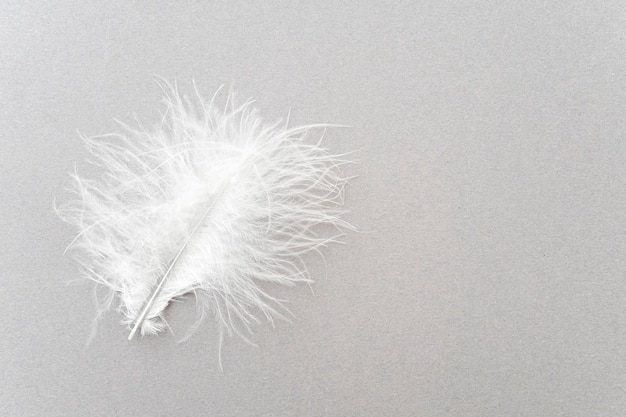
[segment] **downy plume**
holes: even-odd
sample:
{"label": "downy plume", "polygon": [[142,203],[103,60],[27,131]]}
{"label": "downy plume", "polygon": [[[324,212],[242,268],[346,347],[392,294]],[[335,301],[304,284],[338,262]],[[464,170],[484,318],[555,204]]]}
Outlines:
{"label": "downy plume", "polygon": [[[348,162],[343,155],[333,155],[320,144],[326,125],[313,125],[289,128],[286,123],[265,124],[250,101],[237,106],[229,93],[222,107],[215,104],[216,95],[209,102],[198,96],[191,100],[170,87],[165,98],[166,111],[160,126],[150,129],[124,127],[124,133],[84,139],[93,161],[101,170],[101,177],[94,181],[74,174],[71,189],[76,199],[57,209],[62,218],[78,228],[79,233],[71,244],[87,277],[109,290],[102,307],[103,311],[116,307],[124,316],[123,323],[131,329],[129,340],[138,330],[143,335],[157,333],[167,327],[164,316],[168,303],[192,292],[199,307],[198,323],[208,314],[216,319],[220,332],[250,331],[250,324],[285,316],[284,301],[272,296],[262,282],[287,285],[311,281],[302,256],[337,240],[350,225],[342,219],[343,192],[346,181],[339,168]],[[319,132],[319,138],[311,138],[313,132]]]}

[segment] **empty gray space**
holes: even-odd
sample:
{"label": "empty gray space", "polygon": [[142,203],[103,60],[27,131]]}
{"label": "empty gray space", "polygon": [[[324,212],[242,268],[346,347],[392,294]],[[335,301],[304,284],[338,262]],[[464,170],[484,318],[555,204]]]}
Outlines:
{"label": "empty gray space", "polygon": [[[17,416],[620,416],[626,415],[626,121],[626,9],[622,2],[463,2],[227,1],[167,2],[115,1],[51,2],[10,0],[0,3],[0,302],[2,329],[0,340],[0,415]],[[53,213],[53,200],[63,201],[71,170],[96,177],[78,137],[120,131],[113,118],[132,124],[135,117],[148,125],[159,121],[161,93],[154,76],[177,81],[182,92],[193,94],[192,79],[207,97],[223,84],[254,100],[268,122],[291,114],[292,124],[327,122],[353,126],[327,131],[327,145],[335,152],[358,150],[346,199],[349,220],[361,230],[346,237],[346,245],[327,248],[325,258],[307,257],[315,286],[270,289],[290,300],[293,322],[256,326],[253,347],[237,337],[226,339],[222,351],[224,373],[219,369],[216,325],[207,320],[187,342],[179,343],[196,316],[193,296],[167,310],[172,333],[128,341],[118,313],[104,315],[89,342],[95,313],[93,286],[84,280],[71,256],[61,254],[76,233]]]}

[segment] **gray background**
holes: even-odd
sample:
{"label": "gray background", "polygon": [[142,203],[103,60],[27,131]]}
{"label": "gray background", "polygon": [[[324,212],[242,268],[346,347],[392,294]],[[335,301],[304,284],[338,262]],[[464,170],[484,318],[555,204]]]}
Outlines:
{"label": "gray background", "polygon": [[[493,1],[471,2],[218,1],[176,2],[153,1],[67,2],[9,0],[0,4],[0,258],[1,262],[0,415],[15,416],[626,416],[626,166],[626,9],[622,2]],[[192,78],[207,96],[224,83],[254,99],[268,121],[284,116],[291,107],[293,124],[327,122],[354,126],[328,132],[329,146],[337,152],[359,149],[360,164],[349,171],[356,176],[347,193],[348,219],[363,230],[327,252],[328,269],[316,256],[309,259],[312,274],[319,279],[314,288],[275,289],[291,300],[294,322],[256,328],[255,348],[238,339],[226,339],[223,350],[224,373],[219,371],[215,326],[209,321],[187,343],[177,344],[195,312],[192,298],[169,309],[170,324],[176,333],[128,342],[118,314],[107,314],[87,345],[95,312],[92,285],[83,281],[72,258],[61,253],[76,232],[59,220],[52,211],[54,197],[62,201],[71,169],[90,174],[76,129],[90,136],[118,130],[113,118],[132,123],[134,115],[149,124],[158,120],[160,93],[154,75],[178,81],[183,92],[192,93]]]}

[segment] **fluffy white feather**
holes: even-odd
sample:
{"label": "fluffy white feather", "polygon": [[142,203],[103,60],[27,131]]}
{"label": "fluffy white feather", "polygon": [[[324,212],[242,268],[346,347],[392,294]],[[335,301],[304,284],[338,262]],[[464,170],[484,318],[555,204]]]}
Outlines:
{"label": "fluffy white feather", "polygon": [[79,233],[72,245],[79,249],[78,258],[88,277],[110,290],[102,309],[118,308],[124,315],[123,324],[132,327],[148,304],[140,329],[141,334],[155,334],[165,328],[164,311],[172,300],[193,292],[199,305],[199,321],[208,313],[214,315],[221,330],[237,330],[240,324],[249,331],[251,323],[265,319],[271,321],[287,311],[282,302],[261,288],[260,282],[288,285],[311,281],[301,256],[336,240],[349,225],[342,218],[343,190],[347,180],[340,174],[340,166],[348,162],[340,155],[332,155],[318,142],[310,142],[310,133],[326,126],[316,125],[292,128],[278,123],[265,125],[250,102],[237,106],[229,94],[223,109],[198,97],[196,106],[173,90],[165,99],[167,110],[160,126],[150,130],[125,128],[125,132],[85,139],[88,149],[103,172],[98,180],[85,179],[74,173],[72,189],[78,198],[58,211],[64,219],[78,227]]}

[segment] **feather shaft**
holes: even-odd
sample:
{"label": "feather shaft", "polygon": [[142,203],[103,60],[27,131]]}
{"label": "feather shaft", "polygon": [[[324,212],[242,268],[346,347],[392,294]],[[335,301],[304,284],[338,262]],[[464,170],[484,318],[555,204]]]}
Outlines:
{"label": "feather shaft", "polygon": [[226,184],[222,184],[219,188],[218,192],[211,202],[207,209],[196,224],[191,232],[187,237],[173,259],[170,263],[168,268],[159,281],[156,287],[153,291],[149,300],[147,301],[133,327],[128,337],[129,342],[133,338],[136,333],[147,316],[151,308],[162,289],[166,280],[170,274],[191,240],[204,222],[215,205],[216,202],[223,192],[226,187]]}

